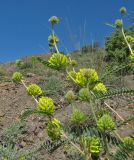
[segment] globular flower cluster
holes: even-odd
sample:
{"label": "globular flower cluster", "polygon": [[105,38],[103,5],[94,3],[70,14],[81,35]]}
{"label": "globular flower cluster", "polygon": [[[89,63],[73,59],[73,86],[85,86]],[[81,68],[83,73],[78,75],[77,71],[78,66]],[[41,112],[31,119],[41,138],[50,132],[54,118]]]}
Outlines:
{"label": "globular flower cluster", "polygon": [[49,47],[50,45],[51,47],[55,45],[55,43],[58,43],[59,42],[59,38],[55,35],[50,35],[48,38]]}
{"label": "globular flower cluster", "polygon": [[47,125],[47,131],[48,135],[53,141],[59,139],[61,137],[62,131],[62,127],[61,123],[58,119],[54,118],[54,119],[49,121]]}
{"label": "globular flower cluster", "polygon": [[115,27],[118,29],[122,28],[123,24],[123,23],[121,19],[117,19],[115,22]]}
{"label": "globular flower cluster", "polygon": [[49,66],[53,68],[58,70],[66,68],[69,64],[69,58],[65,55],[61,53],[55,53],[50,57],[49,62]]}
{"label": "globular flower cluster", "polygon": [[30,95],[34,96],[41,95],[43,92],[41,88],[37,85],[36,84],[32,84],[28,86],[27,89],[27,93]]}
{"label": "globular flower cluster", "polygon": [[112,119],[110,115],[106,114],[105,114],[100,118],[99,118],[97,122],[97,126],[102,132],[106,132],[111,131],[115,129],[115,124]]}
{"label": "globular flower cluster", "polygon": [[46,114],[50,114],[54,113],[55,109],[54,103],[52,99],[48,97],[42,97],[39,99],[38,108],[39,109],[46,113]]}
{"label": "globular flower cluster", "polygon": [[53,16],[51,17],[50,17],[48,21],[53,25],[59,22],[60,20],[57,16]]}
{"label": "globular flower cluster", "polygon": [[85,68],[82,68],[84,69],[81,69],[77,72],[73,71],[69,72],[69,76],[67,77],[72,77],[78,85],[85,87],[88,85],[90,85],[95,84],[98,80],[98,75],[95,69],[87,68],[89,69]]}
{"label": "globular flower cluster", "polygon": [[103,93],[107,92],[106,86],[102,83],[98,83],[98,85],[97,83],[93,89],[93,91],[98,92],[103,92]]}
{"label": "globular flower cluster", "polygon": [[127,34],[126,38],[129,44],[130,43],[134,43],[134,38],[132,36],[128,35]]}
{"label": "globular flower cluster", "polygon": [[99,155],[101,151],[102,147],[100,141],[97,137],[93,137],[85,135],[82,135],[81,138],[81,143],[82,147],[87,149],[89,153],[93,154],[94,155]]}
{"label": "globular flower cluster", "polygon": [[23,75],[19,72],[14,72],[12,76],[12,80],[15,82],[19,82],[23,79]]}
{"label": "globular flower cluster", "polygon": [[125,7],[121,7],[120,10],[121,15],[122,14],[126,14],[127,10]]}
{"label": "globular flower cluster", "polygon": [[73,112],[71,116],[71,123],[75,125],[79,125],[83,123],[84,123],[87,118],[85,114],[78,109],[76,107],[75,109],[74,107]]}
{"label": "globular flower cluster", "polygon": [[76,98],[76,96],[72,90],[71,90],[67,92],[65,96],[65,99],[70,103],[72,103]]}
{"label": "globular flower cluster", "polygon": [[125,148],[126,149],[131,152],[134,152],[134,139],[130,137],[126,137],[123,139],[123,143]]}
{"label": "globular flower cluster", "polygon": [[81,90],[80,88],[79,95],[79,99],[83,101],[89,101],[91,96],[88,88],[82,88]]}

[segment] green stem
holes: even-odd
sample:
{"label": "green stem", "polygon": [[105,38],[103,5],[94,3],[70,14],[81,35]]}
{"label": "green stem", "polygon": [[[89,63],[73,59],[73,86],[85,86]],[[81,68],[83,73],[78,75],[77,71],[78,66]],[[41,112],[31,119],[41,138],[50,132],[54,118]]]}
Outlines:
{"label": "green stem", "polygon": [[[85,153],[75,144],[71,141],[69,141],[72,146],[76,149],[83,155],[85,155]],[[63,132],[62,135],[65,139],[69,140],[68,136]]]}
{"label": "green stem", "polygon": [[[59,51],[56,43],[54,39],[54,46],[55,48],[57,53],[61,53]],[[52,32],[53,38],[55,34],[54,30],[54,26],[52,24]]]}
{"label": "green stem", "polygon": [[[24,81],[25,80],[21,80],[22,83],[25,88],[27,89],[27,87]],[[33,98],[38,105],[38,100],[35,98],[36,97],[32,95]]]}
{"label": "green stem", "polygon": [[133,55],[134,54],[130,45],[128,42],[124,32],[123,26],[121,30],[122,32],[122,34],[127,45],[129,49],[131,54]]}
{"label": "green stem", "polygon": [[92,105],[94,103],[91,103],[91,110],[95,121],[97,124],[97,119],[94,109]]}

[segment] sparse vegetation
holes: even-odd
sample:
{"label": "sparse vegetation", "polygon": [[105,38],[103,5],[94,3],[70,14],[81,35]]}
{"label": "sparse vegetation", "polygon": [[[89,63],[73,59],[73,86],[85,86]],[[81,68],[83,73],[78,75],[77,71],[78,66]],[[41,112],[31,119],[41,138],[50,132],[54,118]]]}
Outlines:
{"label": "sparse vegetation", "polygon": [[[48,39],[48,43],[52,54],[49,58],[44,60],[40,57],[33,57],[31,62],[25,62],[21,60],[16,60],[17,72],[14,72],[12,78],[13,82],[17,85],[23,85],[29,97],[31,96],[35,102],[36,107],[27,109],[21,113],[20,122],[18,122],[12,126],[3,133],[0,142],[0,158],[3,160],[26,160],[39,159],[39,153],[45,149],[51,154],[59,148],[63,151],[66,159],[71,160],[104,160],[132,160],[134,155],[134,138],[132,134],[130,134],[126,137],[122,137],[118,132],[120,128],[126,125],[133,130],[133,126],[131,123],[134,117],[130,118],[130,117],[125,118],[116,111],[115,107],[109,105],[108,100],[113,99],[119,96],[123,97],[128,96],[134,96],[134,88],[118,88],[114,82],[115,88],[106,83],[110,82],[109,78],[115,81],[115,76],[123,76],[117,72],[127,67],[132,70],[134,64],[133,57],[134,54],[133,49],[133,33],[128,30],[124,32],[123,24],[123,20],[121,19],[115,21],[115,26],[117,29],[110,37],[106,39],[106,54],[103,49],[100,49],[101,55],[98,55],[99,49],[95,50],[92,63],[90,64],[92,57],[87,58],[88,52],[88,47],[86,46],[78,58],[76,53],[77,61],[76,62],[74,54],[65,55],[59,51],[57,44],[59,42],[59,38],[55,35],[54,26],[61,21],[57,16],[52,16],[49,20],[52,28],[52,32]],[[28,121],[33,115],[32,123],[34,123],[35,119],[39,117],[39,123],[43,122],[41,129],[34,125],[35,128],[33,132],[35,136],[44,137],[35,131],[37,130],[42,131],[46,141],[36,146],[37,147],[27,148],[23,147],[21,148],[19,144],[23,138],[24,134],[29,134],[27,126]],[[45,82],[40,81],[28,84],[22,70],[29,68],[35,73],[37,63],[38,63],[50,71],[50,75],[48,74]],[[57,116],[56,112],[62,109],[64,114],[64,120]],[[127,10],[124,6],[120,10],[121,14],[126,14]],[[71,112],[69,115],[65,115],[67,106],[69,106]],[[109,63],[103,61],[107,58]],[[82,65],[89,62],[88,66]],[[62,102],[58,95],[62,96]],[[115,62],[117,65],[114,69]],[[35,141],[33,137],[31,141]],[[85,105],[87,108],[83,109]]]}

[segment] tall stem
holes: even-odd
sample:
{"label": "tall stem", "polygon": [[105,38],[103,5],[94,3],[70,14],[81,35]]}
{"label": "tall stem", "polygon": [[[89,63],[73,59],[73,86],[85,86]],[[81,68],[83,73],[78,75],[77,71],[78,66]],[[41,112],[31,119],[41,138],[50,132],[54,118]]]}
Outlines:
{"label": "tall stem", "polygon": [[[57,53],[60,53],[56,44],[55,39],[54,40],[54,46],[56,50]],[[55,34],[54,29],[54,25],[52,25],[52,36],[54,37]]]}
{"label": "tall stem", "polygon": [[130,45],[128,42],[124,32],[123,26],[121,30],[122,32],[122,34],[127,45],[129,49],[131,54],[133,55],[134,54]]}
{"label": "tall stem", "polygon": [[[75,148],[83,155],[85,155],[85,153],[75,144],[71,141],[70,140],[70,144]],[[69,140],[68,136],[63,132],[62,135],[65,139]]]}
{"label": "tall stem", "polygon": [[93,107],[93,103],[91,103],[91,110],[95,121],[97,124],[97,118]]}
{"label": "tall stem", "polygon": [[[21,81],[23,85],[26,89],[28,88],[25,83],[24,80],[21,80]],[[33,98],[38,105],[38,100],[35,98],[36,97],[32,95]]]}

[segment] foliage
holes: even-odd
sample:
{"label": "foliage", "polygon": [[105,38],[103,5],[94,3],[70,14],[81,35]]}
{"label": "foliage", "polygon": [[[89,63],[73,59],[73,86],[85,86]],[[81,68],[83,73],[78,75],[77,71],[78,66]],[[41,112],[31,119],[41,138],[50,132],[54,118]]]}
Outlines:
{"label": "foliage", "polygon": [[54,96],[58,97],[59,95],[64,93],[64,90],[65,86],[63,82],[60,78],[54,75],[53,75],[49,77],[44,80],[40,85],[42,89],[45,93],[46,95],[50,96]]}
{"label": "foliage", "polygon": [[2,136],[0,138],[0,142],[3,142],[1,143],[0,144],[0,159],[3,160],[22,160],[22,159],[24,160],[31,159],[35,157],[40,146],[31,148],[30,151],[28,148],[27,150],[18,148],[17,144],[19,144],[19,141],[21,137],[22,137],[24,132],[26,132],[26,128],[25,123],[21,123],[19,122],[11,124],[9,128],[3,131]]}

